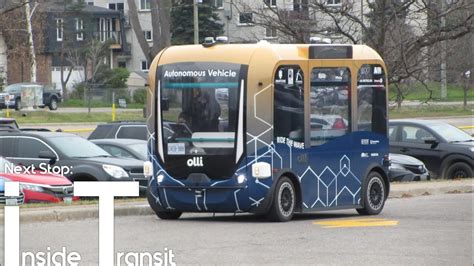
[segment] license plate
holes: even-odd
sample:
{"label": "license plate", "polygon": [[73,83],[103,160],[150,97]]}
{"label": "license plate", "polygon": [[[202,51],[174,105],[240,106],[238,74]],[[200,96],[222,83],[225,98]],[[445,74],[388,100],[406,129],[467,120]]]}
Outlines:
{"label": "license plate", "polygon": [[67,197],[63,198],[63,201],[67,204],[72,204],[73,200],[72,201],[72,197]]}
{"label": "license plate", "polygon": [[9,198],[11,199],[6,199],[5,201],[5,205],[8,206],[17,206],[18,204],[17,199]]}

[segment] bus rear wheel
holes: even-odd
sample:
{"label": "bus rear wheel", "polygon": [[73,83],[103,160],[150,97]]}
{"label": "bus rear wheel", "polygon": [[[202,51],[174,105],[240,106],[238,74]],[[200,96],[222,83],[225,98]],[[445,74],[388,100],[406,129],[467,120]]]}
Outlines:
{"label": "bus rear wheel", "polygon": [[294,214],[295,205],[296,201],[296,196],[294,186],[291,180],[287,177],[283,176],[284,177],[280,178],[275,188],[275,193],[272,204],[271,208],[267,216],[270,221],[279,222],[283,222],[290,221]]}
{"label": "bus rear wheel", "polygon": [[378,214],[382,211],[387,196],[386,191],[386,185],[384,180],[381,175],[377,172],[370,172],[365,183],[365,186],[362,191],[363,208],[357,209],[357,212],[362,215],[374,215]]}

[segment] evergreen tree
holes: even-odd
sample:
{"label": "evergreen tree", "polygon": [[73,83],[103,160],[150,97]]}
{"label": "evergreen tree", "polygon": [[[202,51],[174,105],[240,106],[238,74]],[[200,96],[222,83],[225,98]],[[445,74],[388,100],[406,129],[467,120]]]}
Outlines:
{"label": "evergreen tree", "polygon": [[[172,36],[171,41],[173,45],[186,44],[194,44],[193,5],[193,0],[178,0],[174,2],[171,14],[172,25],[171,30]],[[214,1],[210,0],[203,0],[203,3],[198,4],[199,18],[199,33],[200,43],[202,43],[205,37],[216,37],[221,35],[224,33],[222,24],[218,15],[216,12],[216,8],[213,4]]]}

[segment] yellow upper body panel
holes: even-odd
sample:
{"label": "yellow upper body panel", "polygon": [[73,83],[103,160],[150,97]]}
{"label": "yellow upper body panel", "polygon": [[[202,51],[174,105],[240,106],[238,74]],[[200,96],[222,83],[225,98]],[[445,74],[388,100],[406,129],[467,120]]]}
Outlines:
{"label": "yellow upper body panel", "polygon": [[[202,45],[190,45],[172,46],[165,49],[158,54],[151,65],[149,77],[150,83],[153,87],[157,65],[164,65],[173,63],[188,62],[225,62],[248,65],[252,62],[257,62],[275,66],[280,61],[295,61],[308,60],[331,61],[331,59],[309,59],[309,46],[317,46],[317,44],[273,44],[264,41],[254,44],[216,44],[206,48]],[[374,60],[383,63],[381,58],[376,51],[369,47],[364,45],[352,45],[352,58],[343,60]],[[323,44],[322,46],[333,46],[331,45]]]}

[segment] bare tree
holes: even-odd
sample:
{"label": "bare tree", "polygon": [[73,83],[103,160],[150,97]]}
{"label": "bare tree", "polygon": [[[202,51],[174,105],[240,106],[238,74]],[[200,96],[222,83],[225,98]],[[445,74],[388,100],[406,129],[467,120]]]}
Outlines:
{"label": "bare tree", "polygon": [[26,0],[0,0],[0,15],[3,15],[16,10],[23,7],[30,2]]}
{"label": "bare tree", "polygon": [[280,41],[295,43],[307,43],[311,35],[314,34],[320,33],[317,20],[313,20],[313,14],[308,5],[308,0],[303,0],[297,3],[296,1],[292,6],[285,6],[283,7],[271,5],[271,1],[257,1],[235,0],[233,3],[233,7],[239,12],[251,12],[253,19],[252,23],[265,29],[270,31],[274,30],[280,33]]}
{"label": "bare tree", "polygon": [[152,31],[153,43],[151,47],[145,38],[138,14],[135,0],[127,0],[129,8],[129,15],[133,30],[140,46],[140,47],[148,61],[151,62],[158,52],[170,45],[170,23],[171,0],[150,0],[150,5],[152,25]]}
{"label": "bare tree", "polygon": [[[426,81],[429,77],[430,58],[434,56],[432,48],[445,41],[456,40],[474,31],[474,0],[452,0],[449,5],[440,5],[438,0],[411,0],[343,1],[341,5],[328,5],[326,0],[316,0],[294,1],[302,5],[276,7],[268,4],[272,1],[251,1],[239,0],[235,2],[238,10],[251,10],[254,15],[254,23],[259,26],[276,28],[281,35],[288,36],[286,41],[305,43],[309,41],[308,37],[317,35],[330,37],[339,36],[343,42],[357,44],[366,44],[372,47],[384,58],[389,70],[389,83],[395,85],[399,93],[398,98],[400,105],[405,95],[404,84],[408,82],[417,81],[425,85],[429,95],[427,101],[432,98],[433,91],[427,86]],[[469,10],[466,15],[460,16],[456,15],[463,10]],[[439,22],[444,18],[448,18],[444,24]]]}

